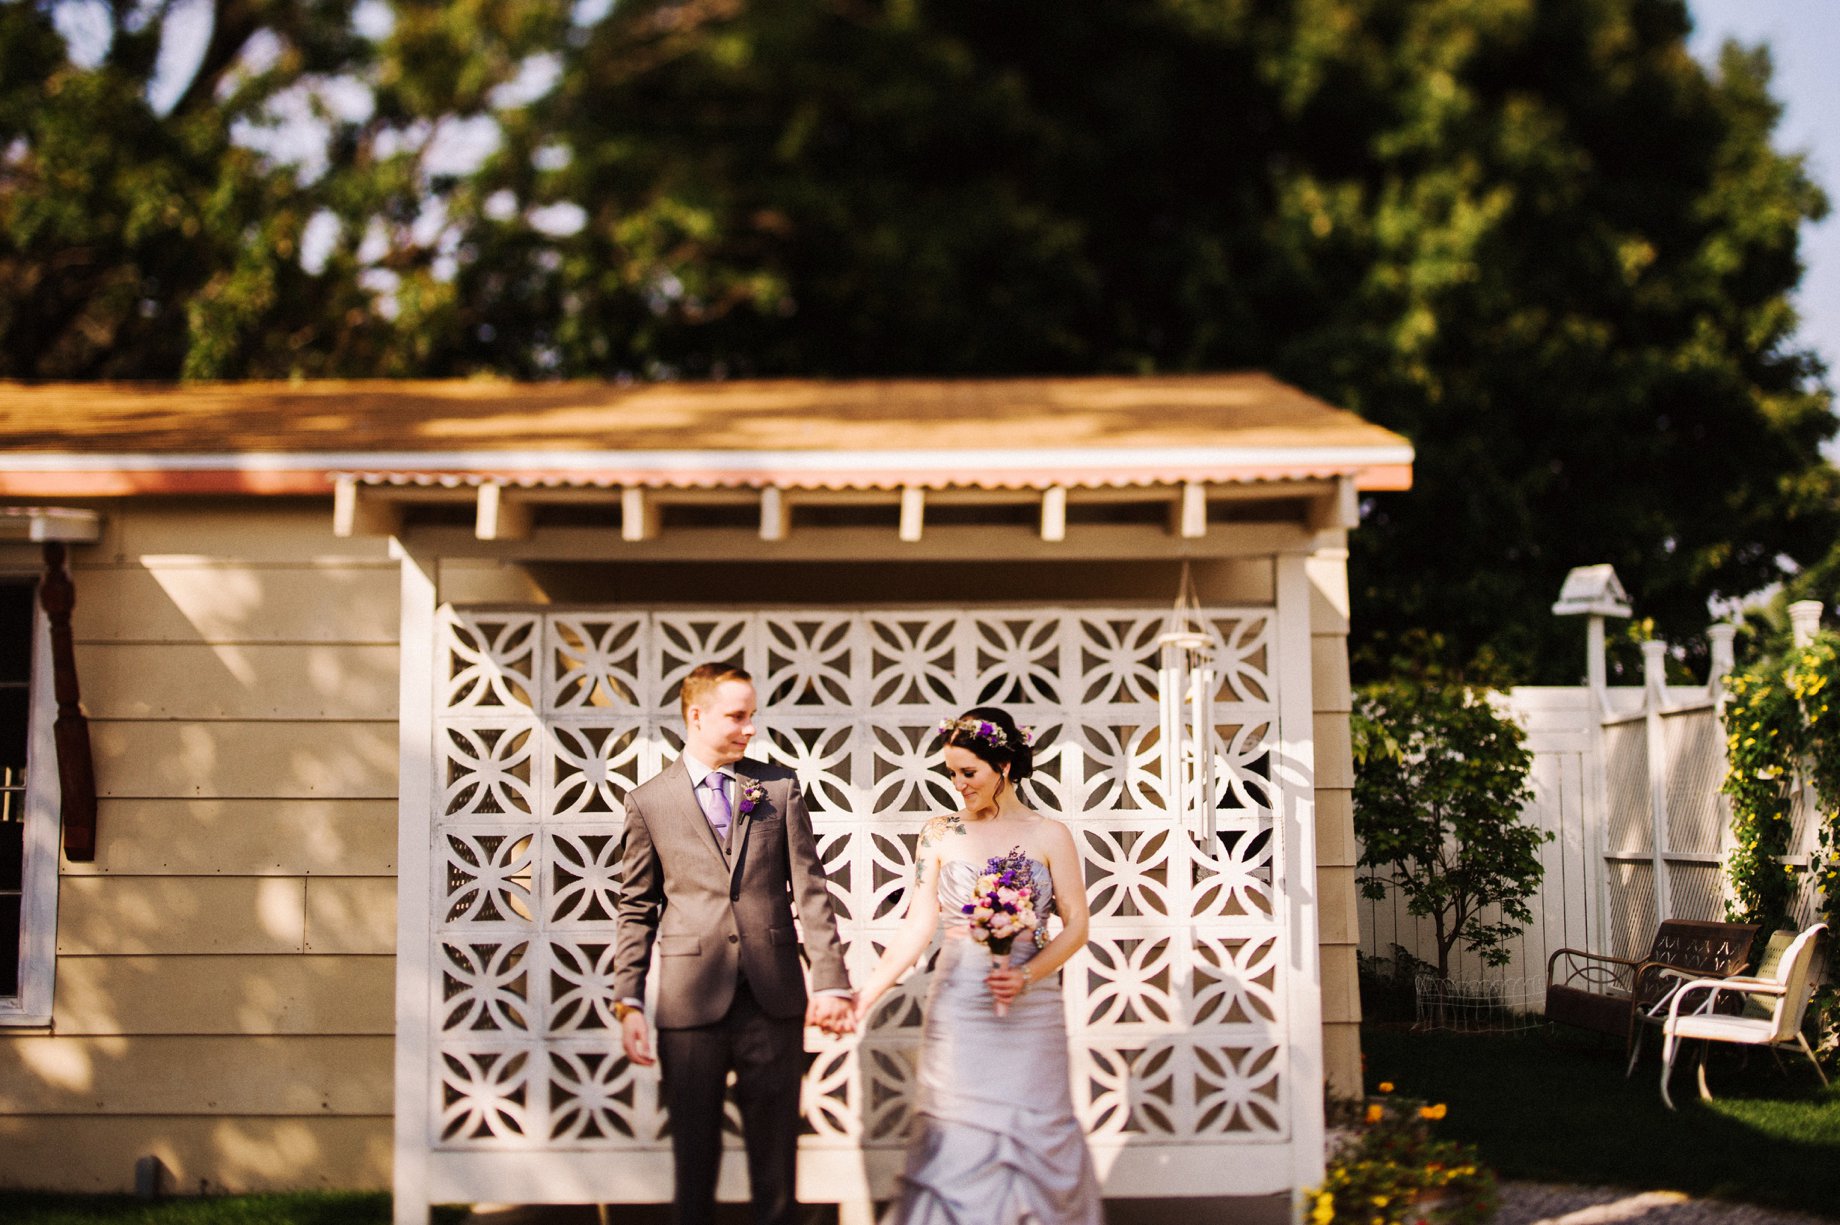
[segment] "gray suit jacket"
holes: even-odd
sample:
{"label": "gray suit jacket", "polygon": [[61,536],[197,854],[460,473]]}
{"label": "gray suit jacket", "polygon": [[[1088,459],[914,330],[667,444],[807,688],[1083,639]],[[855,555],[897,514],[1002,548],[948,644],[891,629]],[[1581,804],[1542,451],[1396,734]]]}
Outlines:
{"label": "gray suit jacket", "polygon": [[[643,998],[655,944],[659,975],[655,1024],[670,1029],[712,1024],[727,1012],[742,972],[759,1005],[772,1016],[802,1015],[808,996],[793,915],[799,916],[814,990],[850,988],[825,877],[797,776],[786,768],[745,759],[732,766],[737,779],[734,817],[726,847],[714,834],[698,802],[681,758],[652,779],[630,790],[626,799],[615,961],[614,998]],[[757,781],[765,794],[745,816],[740,813],[742,792]]]}

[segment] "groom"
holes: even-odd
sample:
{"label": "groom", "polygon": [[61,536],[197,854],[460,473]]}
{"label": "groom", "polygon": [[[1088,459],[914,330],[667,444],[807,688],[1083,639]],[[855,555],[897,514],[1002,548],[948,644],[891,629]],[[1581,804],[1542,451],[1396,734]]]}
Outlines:
{"label": "groom", "polygon": [[[746,671],[707,662],[690,671],[680,693],[686,733],[683,754],[659,775],[630,791],[626,801],[614,990],[624,1052],[635,1065],[662,1064],[663,1096],[672,1131],[677,1225],[705,1225],[713,1220],[726,1081],[735,1075],[756,1225],[789,1225],[793,1221],[804,1023],[837,1035],[854,1029],[853,1002],[827,886],[798,780],[792,770],[742,758],[755,730],[756,692]],[[655,1057],[642,1004],[655,945],[658,953]],[[814,992],[808,999],[794,914],[800,919]]]}

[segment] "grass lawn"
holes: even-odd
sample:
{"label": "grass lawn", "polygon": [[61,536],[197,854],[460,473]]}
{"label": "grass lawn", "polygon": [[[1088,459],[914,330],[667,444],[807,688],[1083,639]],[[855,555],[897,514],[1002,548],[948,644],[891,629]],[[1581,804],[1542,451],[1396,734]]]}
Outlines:
{"label": "grass lawn", "polygon": [[1504,1178],[1665,1189],[1840,1217],[1840,1084],[1823,1089],[1804,1057],[1784,1058],[1789,1074],[1780,1072],[1766,1052],[1752,1052],[1747,1065],[1735,1048],[1715,1048],[1707,1077],[1718,1100],[1704,1104],[1697,1095],[1695,1049],[1680,1053],[1670,1089],[1680,1110],[1670,1113],[1660,1101],[1658,1040],[1649,1040],[1633,1078],[1625,1080],[1621,1049],[1592,1045],[1589,1036],[1424,1034],[1370,1025],[1363,1030],[1367,1089],[1390,1080],[1399,1094],[1449,1105],[1437,1135],[1477,1144],[1484,1159]]}
{"label": "grass lawn", "polygon": [[[314,1193],[169,1198],[148,1202],[130,1196],[45,1194],[32,1192],[0,1191],[0,1220],[9,1225],[389,1225],[392,1201],[386,1193]],[[451,1225],[466,1216],[463,1209],[444,1208],[435,1210],[435,1225]]]}

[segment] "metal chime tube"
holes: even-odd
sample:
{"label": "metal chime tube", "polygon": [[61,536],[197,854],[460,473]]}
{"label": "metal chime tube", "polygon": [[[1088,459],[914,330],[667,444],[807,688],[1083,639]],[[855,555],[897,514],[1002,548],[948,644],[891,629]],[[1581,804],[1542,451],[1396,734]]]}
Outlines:
{"label": "metal chime tube", "polygon": [[1185,818],[1187,805],[1182,728],[1182,700],[1184,689],[1184,654],[1175,644],[1165,643],[1162,649],[1162,665],[1159,671],[1160,746],[1163,770],[1166,810],[1179,820]]}
{"label": "metal chime tube", "polygon": [[1211,842],[1215,836],[1216,812],[1214,759],[1212,752],[1212,703],[1215,686],[1210,635],[1205,629],[1187,561],[1183,562],[1176,601],[1159,641],[1161,649],[1159,676],[1159,706],[1167,811],[1195,837]]}
{"label": "metal chime tube", "polygon": [[1213,669],[1203,665],[1192,670],[1192,742],[1195,764],[1194,829],[1197,835],[1211,842],[1216,832],[1215,764],[1212,750],[1212,701],[1214,686]]}

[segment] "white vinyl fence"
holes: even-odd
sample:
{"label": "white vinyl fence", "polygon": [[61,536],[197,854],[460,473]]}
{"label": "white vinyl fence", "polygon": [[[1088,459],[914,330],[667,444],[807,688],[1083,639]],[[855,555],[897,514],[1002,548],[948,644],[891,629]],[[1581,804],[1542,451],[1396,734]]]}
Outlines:
{"label": "white vinyl fence", "polygon": [[[1541,1009],[1546,962],[1553,951],[1570,946],[1630,957],[1645,951],[1661,918],[1722,920],[1730,891],[1722,863],[1731,846],[1729,801],[1720,791],[1726,764],[1719,678],[1731,669],[1730,626],[1713,627],[1713,679],[1705,686],[1664,686],[1661,681],[1664,643],[1646,643],[1647,684],[1640,687],[1522,687],[1504,696],[1504,706],[1528,732],[1534,796],[1524,816],[1556,837],[1541,850],[1545,873],[1540,892],[1529,902],[1535,921],[1511,944],[1512,960],[1504,967],[1489,967],[1459,947],[1451,966],[1452,982],[1514,1011]],[[1392,958],[1396,945],[1420,960],[1434,962],[1436,946],[1431,920],[1409,915],[1404,898],[1390,889],[1386,899],[1362,902],[1362,953]],[[1813,861],[1818,825],[1813,796],[1805,790],[1797,796],[1789,864],[1805,870]],[[1791,916],[1801,926],[1813,921],[1820,899],[1806,870]]]}

